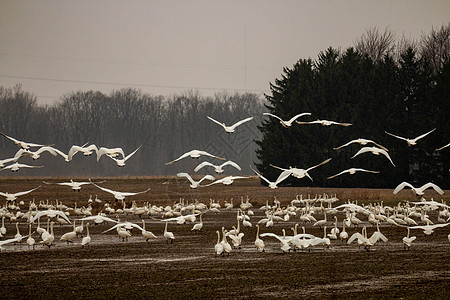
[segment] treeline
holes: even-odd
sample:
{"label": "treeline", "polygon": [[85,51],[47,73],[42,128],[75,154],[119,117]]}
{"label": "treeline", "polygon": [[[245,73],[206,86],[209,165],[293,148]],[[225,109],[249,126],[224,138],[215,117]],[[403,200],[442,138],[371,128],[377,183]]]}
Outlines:
{"label": "treeline", "polygon": [[[450,59],[450,25],[432,31],[416,44],[402,39],[399,44],[390,31],[380,33],[374,29],[369,30],[354,46],[344,50],[330,48],[320,53],[317,60],[301,59],[291,68],[285,68],[281,78],[276,80],[271,86],[271,94],[267,96],[267,107],[270,112],[286,120],[301,112],[311,112],[312,117],[303,117],[302,121],[310,121],[321,119],[353,123],[350,127],[294,124],[291,128],[283,128],[275,118],[264,120],[260,128],[263,136],[258,142],[258,168],[268,179],[275,180],[280,172],[271,166],[308,168],[332,157],[332,162],[309,172],[314,180],[289,178],[287,184],[344,187],[392,187],[403,181],[421,185],[430,181],[450,189],[450,147],[440,151],[434,150],[450,142]],[[362,146],[358,144],[353,144],[339,150],[332,149],[358,138],[371,139],[388,148],[395,167],[382,155],[377,156],[367,153],[351,158]],[[381,172],[377,174],[358,173],[352,176],[347,174],[328,180],[327,177],[352,167],[358,167]],[[414,138],[435,128],[434,132],[422,139],[414,146],[408,146],[406,142],[387,135],[385,131],[407,138]]]}
{"label": "treeline", "polygon": [[[97,91],[77,91],[65,95],[55,104],[47,106],[39,106],[34,95],[21,89],[21,85],[10,88],[0,87],[0,131],[17,139],[47,145],[51,145],[66,153],[72,145],[95,144],[99,147],[122,147],[127,155],[142,144],[141,149],[129,160],[124,168],[120,168],[110,159],[104,156],[97,164],[96,157],[84,157],[81,153],[74,156],[73,162],[66,163],[62,157],[54,157],[47,153],[43,154],[40,159],[34,162],[28,157],[21,158],[21,162],[37,165],[45,165],[42,169],[20,170],[18,175],[79,176],[158,175],[174,174],[181,171],[193,174],[193,169],[203,158],[192,162],[190,158],[169,166],[164,165],[182,154],[193,149],[203,150],[233,160],[243,168],[242,173],[250,173],[249,166],[256,160],[254,139],[260,138],[256,125],[260,122],[264,108],[261,97],[255,94],[239,94],[219,93],[212,97],[202,97],[195,91],[169,97],[153,96],[132,88],[121,89],[106,95]],[[229,124],[249,116],[255,116],[254,120],[238,128],[233,135],[227,135],[221,127],[207,119],[207,115]],[[10,140],[0,137],[0,159],[12,157],[18,149]],[[3,171],[2,175],[11,175],[10,171]],[[200,174],[210,171],[205,168]]]}

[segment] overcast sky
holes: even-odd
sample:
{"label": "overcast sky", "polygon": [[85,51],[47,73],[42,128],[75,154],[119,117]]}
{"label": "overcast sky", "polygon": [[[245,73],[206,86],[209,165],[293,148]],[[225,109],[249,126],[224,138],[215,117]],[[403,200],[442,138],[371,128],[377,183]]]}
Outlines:
{"label": "overcast sky", "polygon": [[52,103],[66,93],[78,90],[98,90],[108,94],[113,90],[125,87],[135,87],[154,95],[173,95],[191,89],[196,89],[206,96],[225,90],[230,91],[263,93],[269,91],[269,83],[280,77],[284,66],[290,67],[298,60],[304,58],[316,58],[319,52],[330,46],[344,49],[352,45],[369,27],[377,27],[382,31],[387,27],[399,36],[418,38],[423,34],[429,33],[432,27],[437,28],[450,22],[450,0],[429,0],[323,1],[319,0],[267,1],[199,1],[195,0],[185,1],[116,1],[112,0],[98,1],[40,1],[0,0],[0,86],[11,87],[18,83],[22,83],[24,90],[34,93],[38,98],[39,103]]}

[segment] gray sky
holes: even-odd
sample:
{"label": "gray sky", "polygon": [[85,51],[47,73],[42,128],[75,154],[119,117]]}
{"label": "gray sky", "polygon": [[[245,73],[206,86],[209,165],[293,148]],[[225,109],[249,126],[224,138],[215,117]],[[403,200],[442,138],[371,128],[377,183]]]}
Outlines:
{"label": "gray sky", "polygon": [[99,90],[107,94],[116,89],[133,86],[154,95],[172,95],[191,89],[197,89],[205,96],[224,90],[230,91],[269,92],[269,83],[280,77],[284,66],[291,67],[298,59],[311,57],[315,59],[319,53],[328,47],[343,48],[350,46],[370,27],[377,27],[382,31],[387,27],[399,36],[417,38],[435,28],[445,25],[450,21],[450,0],[413,0],[293,1],[236,1],[232,0],[222,1],[116,1],[112,0],[98,1],[40,1],[0,0],[0,86],[9,87],[21,82],[24,89],[37,95],[39,103],[51,103],[64,94],[76,90]]}

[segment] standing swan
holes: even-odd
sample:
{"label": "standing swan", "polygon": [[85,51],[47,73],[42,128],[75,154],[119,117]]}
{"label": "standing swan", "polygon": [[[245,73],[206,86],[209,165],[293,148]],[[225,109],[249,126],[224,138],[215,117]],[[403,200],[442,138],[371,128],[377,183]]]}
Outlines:
{"label": "standing swan", "polygon": [[259,226],[258,224],[256,225],[257,229],[256,237],[255,241],[255,245],[257,249],[257,251],[264,252],[265,250],[265,245],[263,241],[259,237]]}
{"label": "standing swan", "polygon": [[227,237],[226,232],[223,226],[222,228],[222,232],[223,238],[221,242],[222,245],[224,250],[224,254],[226,252],[228,255],[229,257],[229,254],[232,250],[232,248],[230,244],[228,242],[226,238]]}
{"label": "standing swan", "polygon": [[28,249],[30,249],[30,247],[33,247],[33,251],[35,248],[35,240],[32,236],[32,226],[33,225],[29,224],[29,229],[28,240],[27,238],[26,242],[28,246]]}
{"label": "standing swan", "polygon": [[348,238],[348,234],[345,229],[345,220],[343,220],[342,223],[343,223],[343,227],[342,232],[340,232],[339,236],[340,238],[343,242],[347,240]]}
{"label": "standing swan", "polygon": [[148,242],[149,239],[152,238],[158,238],[151,232],[146,230],[145,227],[145,222],[146,221],[142,220],[143,225],[142,236],[147,239],[145,240]]}
{"label": "standing swan", "polygon": [[175,238],[173,233],[168,231],[167,232],[168,222],[166,222],[165,226],[164,235],[163,235],[166,240],[167,243],[169,243],[169,239],[170,239],[170,243],[174,243],[173,242]]}
{"label": "standing swan", "polygon": [[216,232],[218,237],[217,242],[215,246],[215,256],[220,255],[224,256],[224,250],[223,246],[220,242],[220,232],[217,230]]}
{"label": "standing swan", "polygon": [[197,232],[201,232],[203,227],[202,217],[203,213],[201,214],[200,215],[200,223],[195,224],[192,228],[191,231]]}
{"label": "standing swan", "polygon": [[411,228],[407,227],[407,236],[402,239],[404,245],[404,249],[409,250],[411,249],[411,246],[412,242],[417,238],[414,236],[410,237],[410,229]]}
{"label": "standing swan", "polygon": [[17,232],[15,236],[15,239],[21,239],[23,237],[20,233],[18,226],[18,222],[16,222],[16,226]]}
{"label": "standing swan", "polygon": [[83,238],[81,244],[83,249],[85,245],[90,247],[91,238],[89,234],[89,223],[87,223],[86,226],[87,235],[84,237]]}

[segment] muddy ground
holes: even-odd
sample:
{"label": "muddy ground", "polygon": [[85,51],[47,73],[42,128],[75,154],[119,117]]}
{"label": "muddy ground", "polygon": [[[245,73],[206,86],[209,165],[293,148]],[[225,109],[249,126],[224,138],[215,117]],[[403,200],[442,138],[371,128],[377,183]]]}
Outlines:
{"label": "muddy ground", "polygon": [[[438,229],[430,236],[425,236],[418,229],[410,232],[417,237],[410,251],[403,250],[402,238],[407,235],[405,228],[382,225],[381,230],[390,240],[386,243],[377,243],[370,252],[358,248],[356,244],[348,245],[338,240],[332,241],[330,248],[316,247],[309,252],[300,251],[282,254],[278,240],[269,237],[263,238],[267,252],[257,254],[254,244],[256,230],[254,226],[263,216],[260,206],[276,197],[285,206],[298,194],[302,195],[321,193],[335,194],[342,200],[332,206],[338,205],[349,198],[362,203],[383,201],[390,205],[406,199],[416,200],[409,190],[393,196],[391,190],[370,190],[303,188],[281,188],[274,191],[258,185],[254,178],[228,187],[216,186],[195,191],[190,190],[186,182],[171,178],[109,178],[102,186],[123,191],[141,191],[151,186],[151,192],[127,199],[128,204],[135,199],[139,205],[146,201],[158,205],[171,204],[181,197],[190,202],[195,199],[208,204],[211,197],[222,204],[232,198],[237,208],[241,196],[250,198],[255,216],[250,217],[254,228],[244,230],[242,249],[234,250],[227,257],[214,257],[214,246],[217,240],[216,230],[236,225],[236,208],[229,210],[222,209],[218,214],[207,212],[203,218],[203,233],[191,233],[192,224],[180,225],[171,222],[168,229],[175,234],[174,244],[167,244],[163,238],[164,223],[145,215],[146,227],[159,237],[147,243],[136,230],[128,242],[119,241],[116,231],[100,234],[114,224],[90,225],[92,241],[90,247],[81,249],[81,237],[69,246],[58,240],[62,234],[71,230],[71,225],[55,226],[56,245],[50,248],[40,245],[29,251],[25,243],[5,246],[0,256],[0,298],[176,298],[254,298],[267,299],[274,298],[297,299],[305,298],[386,299],[398,298],[409,299],[448,299],[450,288],[450,244],[446,236],[450,233],[450,226]],[[92,186],[84,186],[78,194],[66,187],[42,184],[42,178],[0,178],[0,191],[16,192],[42,185],[40,189],[19,199],[26,203],[33,198],[53,202],[57,199],[68,205],[86,206],[90,194],[103,200],[103,204],[94,204],[94,211],[99,211],[105,202],[120,206],[109,195]],[[272,229],[262,228],[260,233],[271,232],[281,235],[282,228],[293,234],[289,229],[299,222],[298,217],[286,222],[278,222]],[[305,224],[307,233],[323,237],[323,230]],[[16,234],[15,224],[6,221],[7,239]],[[141,223],[139,217],[120,215],[121,219]],[[27,224],[22,220],[19,227],[23,235],[27,232]],[[45,178],[46,181],[61,182],[68,178]],[[431,192],[426,197],[444,198]],[[339,223],[344,217],[344,213],[337,213]],[[437,213],[430,214],[430,219],[437,220]],[[350,235],[361,228],[349,228]],[[368,235],[375,231],[374,227],[368,227]],[[38,234],[34,234],[34,239],[39,240]],[[317,219],[324,218],[319,213]],[[357,216],[366,220],[362,214]]]}

